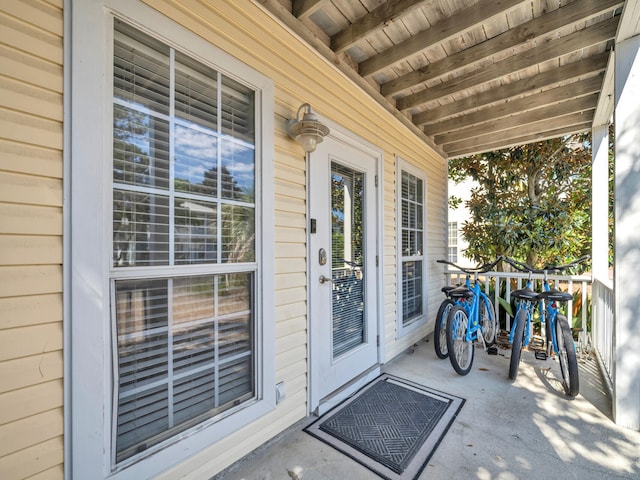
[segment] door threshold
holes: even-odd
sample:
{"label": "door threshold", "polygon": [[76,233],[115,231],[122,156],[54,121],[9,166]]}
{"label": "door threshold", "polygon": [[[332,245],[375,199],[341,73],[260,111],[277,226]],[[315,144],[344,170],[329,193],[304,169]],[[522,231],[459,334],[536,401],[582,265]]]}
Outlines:
{"label": "door threshold", "polygon": [[338,389],[321,399],[319,405],[312,413],[319,417],[344,401],[376,378],[381,374],[381,364],[376,364],[371,367]]}

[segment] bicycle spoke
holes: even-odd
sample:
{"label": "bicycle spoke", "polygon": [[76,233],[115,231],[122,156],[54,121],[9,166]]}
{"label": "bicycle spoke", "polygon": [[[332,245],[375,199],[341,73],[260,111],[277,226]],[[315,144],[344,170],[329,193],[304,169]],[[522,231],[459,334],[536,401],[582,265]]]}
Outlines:
{"label": "bicycle spoke", "polygon": [[460,306],[454,306],[450,312],[447,321],[447,343],[449,354],[449,358],[453,368],[459,375],[466,375],[471,370],[474,354],[474,346],[472,342],[467,342],[466,337],[467,330],[469,327],[469,320],[465,309]]}

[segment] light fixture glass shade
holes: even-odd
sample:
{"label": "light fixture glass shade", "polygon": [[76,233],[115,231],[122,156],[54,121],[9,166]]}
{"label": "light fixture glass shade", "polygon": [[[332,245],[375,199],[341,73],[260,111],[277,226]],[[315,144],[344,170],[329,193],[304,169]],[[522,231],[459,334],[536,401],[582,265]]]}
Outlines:
{"label": "light fixture glass shade", "polygon": [[[316,114],[312,112],[310,104],[306,103],[299,107],[296,118],[288,121],[288,135],[302,145],[305,152],[309,153],[314,151],[318,143],[322,142],[324,136],[329,135],[329,128],[320,122]],[[304,116],[299,121],[300,111],[305,110]]]}

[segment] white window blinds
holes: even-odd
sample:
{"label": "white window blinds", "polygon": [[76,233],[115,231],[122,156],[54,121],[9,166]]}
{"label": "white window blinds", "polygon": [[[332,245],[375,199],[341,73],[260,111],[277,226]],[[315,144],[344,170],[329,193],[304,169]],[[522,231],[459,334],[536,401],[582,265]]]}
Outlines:
{"label": "white window blinds", "polygon": [[255,115],[255,91],[116,19],[114,40],[113,159],[112,319],[114,367],[114,464],[120,463],[201,422],[241,406],[256,396],[255,314],[256,308],[255,289],[258,267],[256,262]]}
{"label": "white window blinds", "polygon": [[424,212],[424,191],[423,180],[406,171],[401,172],[401,223],[402,247],[401,258],[402,300],[402,326],[408,325],[423,315],[423,286],[424,228],[423,224]]}

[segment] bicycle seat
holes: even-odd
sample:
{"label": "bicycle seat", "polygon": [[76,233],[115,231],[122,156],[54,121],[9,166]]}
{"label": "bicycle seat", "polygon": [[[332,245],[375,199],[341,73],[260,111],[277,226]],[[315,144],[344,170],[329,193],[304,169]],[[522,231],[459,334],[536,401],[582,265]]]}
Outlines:
{"label": "bicycle seat", "polygon": [[451,290],[453,290],[458,287],[449,285],[447,286],[442,287],[441,291],[446,295],[448,296]]}
{"label": "bicycle seat", "polygon": [[515,290],[511,293],[511,296],[520,299],[529,301],[533,301],[539,299],[539,295],[530,288],[525,288],[521,289]]}
{"label": "bicycle seat", "polygon": [[548,291],[542,292],[537,296],[541,299],[555,301],[568,301],[573,298],[571,294],[567,292],[563,292],[556,289],[552,289]]}
{"label": "bicycle seat", "polygon": [[452,298],[469,298],[474,296],[474,294],[468,287],[464,286],[460,286],[453,289],[449,291],[449,296]]}

